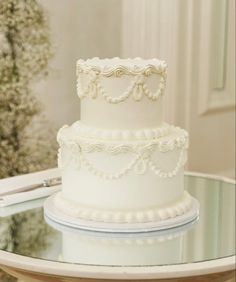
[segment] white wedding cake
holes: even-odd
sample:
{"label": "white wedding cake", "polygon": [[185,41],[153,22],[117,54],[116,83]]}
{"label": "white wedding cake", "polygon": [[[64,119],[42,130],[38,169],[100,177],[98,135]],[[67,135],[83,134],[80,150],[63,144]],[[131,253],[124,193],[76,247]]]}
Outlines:
{"label": "white wedding cake", "polygon": [[93,58],[86,60],[77,60],[77,89],[81,102],[81,119],[70,126],[63,126],[58,133],[58,141],[60,145],[58,160],[62,175],[62,191],[55,196],[54,201],[55,207],[63,213],[71,217],[91,222],[91,224],[99,222],[121,224],[131,224],[163,221],[176,218],[187,213],[193,208],[194,200],[184,189],[184,165],[187,159],[188,135],[185,130],[168,124],[163,121],[162,109],[163,97],[166,81],[167,67],[165,62],[157,59],[144,60],[139,58],[133,59],[122,59],[118,58],[108,59]]}

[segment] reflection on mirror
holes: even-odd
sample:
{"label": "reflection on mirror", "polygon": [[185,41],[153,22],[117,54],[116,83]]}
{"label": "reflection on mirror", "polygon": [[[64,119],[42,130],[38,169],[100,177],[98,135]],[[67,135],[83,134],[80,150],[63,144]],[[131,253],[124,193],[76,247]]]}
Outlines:
{"label": "reflection on mirror", "polygon": [[43,215],[43,210],[39,205],[38,200],[29,204],[24,203],[17,207],[12,207],[12,210],[0,210],[0,249],[10,252],[43,259],[73,263],[104,265],[156,265],[186,263],[208,260],[235,255],[235,185],[232,183],[208,178],[192,176],[190,175],[185,177],[185,187],[191,194],[199,200],[201,207],[198,221],[175,229],[171,229],[164,231],[135,234],[108,234],[71,229],[48,220]]}

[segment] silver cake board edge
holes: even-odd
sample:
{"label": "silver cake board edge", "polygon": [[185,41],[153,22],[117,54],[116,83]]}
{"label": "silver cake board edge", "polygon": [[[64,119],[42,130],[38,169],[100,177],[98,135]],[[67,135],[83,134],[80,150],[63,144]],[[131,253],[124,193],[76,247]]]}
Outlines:
{"label": "silver cake board edge", "polygon": [[54,202],[54,197],[57,195],[55,194],[46,199],[44,203],[44,213],[46,217],[55,222],[72,228],[98,232],[119,233],[140,233],[157,231],[166,230],[180,226],[185,225],[195,220],[199,217],[199,203],[194,197],[192,208],[187,212],[182,215],[177,216],[166,220],[149,222],[143,223],[110,223],[87,220],[82,219],[73,217],[65,214],[55,207]]}

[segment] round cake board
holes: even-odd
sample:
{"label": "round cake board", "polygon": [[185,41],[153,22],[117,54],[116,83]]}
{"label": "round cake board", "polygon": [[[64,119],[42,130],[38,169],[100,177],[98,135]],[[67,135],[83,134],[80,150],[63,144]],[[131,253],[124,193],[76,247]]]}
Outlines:
{"label": "round cake board", "polygon": [[90,231],[109,232],[114,233],[135,233],[156,231],[169,229],[172,228],[187,224],[188,223],[197,219],[199,215],[199,204],[197,200],[193,198],[193,203],[192,208],[185,213],[176,217],[160,221],[145,222],[139,223],[113,223],[101,222],[76,218],[63,213],[54,205],[54,197],[57,195],[55,194],[46,199],[44,206],[44,214],[50,219],[60,224],[68,226],[72,228],[76,228],[85,230]]}
{"label": "round cake board", "polygon": [[112,232],[90,231],[82,229],[76,228],[71,227],[67,225],[61,224],[52,220],[48,217],[45,214],[45,222],[49,225],[54,229],[62,233],[66,233],[78,235],[82,235],[94,237],[99,238],[107,238],[112,239],[110,238],[119,239],[143,239],[148,238],[146,239],[159,238],[161,239],[169,237],[167,239],[176,237],[182,234],[191,229],[197,224],[199,217],[194,220],[183,225],[168,229],[161,230],[149,232],[124,233]]}

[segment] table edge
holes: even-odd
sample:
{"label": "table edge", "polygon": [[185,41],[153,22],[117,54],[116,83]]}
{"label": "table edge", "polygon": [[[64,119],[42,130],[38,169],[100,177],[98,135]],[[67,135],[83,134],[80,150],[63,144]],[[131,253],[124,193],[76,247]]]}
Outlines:
{"label": "table edge", "polygon": [[186,176],[201,177],[207,179],[222,181],[223,182],[236,185],[236,179],[231,178],[219,175],[203,173],[199,172],[189,171],[185,171],[184,174]]}
{"label": "table edge", "polygon": [[23,255],[12,254],[5,251],[0,251],[0,265],[20,269],[27,270],[31,272],[71,277],[95,278],[106,279],[116,278],[117,279],[139,279],[143,278],[147,279],[168,278],[176,278],[203,275],[230,271],[235,269],[235,262],[236,256],[232,256],[218,259],[194,263],[178,264],[174,265],[152,266],[100,266],[92,265],[72,264],[39,259],[22,256]]}

